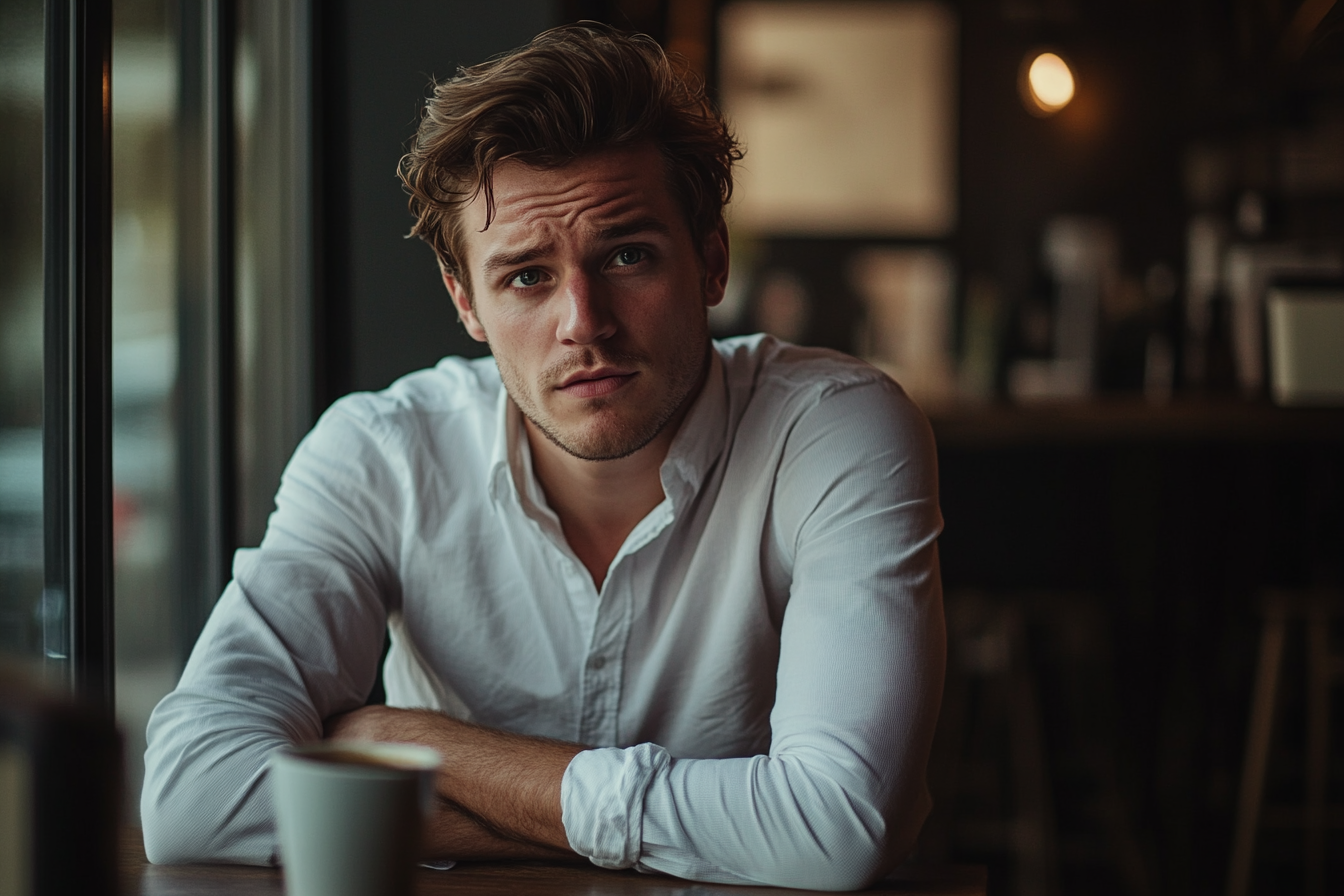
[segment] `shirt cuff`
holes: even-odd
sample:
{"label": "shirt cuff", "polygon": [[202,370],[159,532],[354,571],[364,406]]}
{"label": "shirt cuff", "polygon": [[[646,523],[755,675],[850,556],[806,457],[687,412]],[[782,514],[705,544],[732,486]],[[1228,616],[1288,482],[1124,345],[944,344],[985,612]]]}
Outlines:
{"label": "shirt cuff", "polygon": [[645,794],[654,777],[667,769],[670,759],[666,750],[653,744],[643,744],[627,748],[601,748],[580,752],[571,761],[563,776],[561,793],[562,819],[571,848],[602,868],[621,869],[632,867],[640,858],[642,842],[643,808]]}

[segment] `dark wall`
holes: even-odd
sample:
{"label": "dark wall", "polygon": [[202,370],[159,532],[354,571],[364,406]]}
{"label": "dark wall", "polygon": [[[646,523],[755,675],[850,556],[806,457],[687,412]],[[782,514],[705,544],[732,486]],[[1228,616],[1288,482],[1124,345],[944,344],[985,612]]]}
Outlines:
{"label": "dark wall", "polygon": [[323,243],[319,307],[319,409],[347,391],[383,388],[402,374],[431,365],[448,354],[483,355],[486,349],[465,335],[442,286],[432,252],[418,240],[404,238],[412,222],[394,169],[415,129],[430,79],[450,76],[458,66],[473,64],[523,43],[558,20],[553,0],[510,0],[503,15],[501,5],[473,0],[387,0],[377,3],[337,0],[319,5],[322,176],[319,234]]}

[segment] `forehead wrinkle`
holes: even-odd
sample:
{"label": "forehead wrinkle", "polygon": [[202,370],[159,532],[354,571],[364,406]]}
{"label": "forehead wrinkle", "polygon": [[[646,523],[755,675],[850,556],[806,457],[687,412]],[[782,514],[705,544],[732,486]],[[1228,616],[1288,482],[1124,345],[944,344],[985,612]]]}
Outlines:
{"label": "forehead wrinkle", "polygon": [[475,197],[463,212],[476,218],[476,239],[484,239],[489,269],[532,261],[558,250],[560,244],[577,235],[603,240],[626,234],[633,225],[654,223],[638,230],[670,231],[667,226],[659,226],[665,210],[660,209],[662,196],[650,196],[645,169],[638,167],[591,165],[566,166],[556,169],[538,168],[511,161],[495,172],[495,215],[487,228],[483,196]]}
{"label": "forehead wrinkle", "polygon": [[[595,164],[571,165],[554,168],[538,168],[514,161],[505,163],[494,175],[496,215],[504,213],[507,206],[513,205],[515,214],[532,215],[551,207],[596,200],[599,206],[632,193],[629,187],[643,179],[640,170],[613,170],[609,167]],[[507,190],[500,190],[502,180],[508,180]]]}
{"label": "forehead wrinkle", "polygon": [[501,215],[501,223],[523,227],[551,226],[574,230],[579,228],[583,219],[611,220],[628,213],[630,207],[638,202],[638,196],[625,193],[591,195],[585,189],[584,183],[562,193],[541,197],[531,197],[513,205],[506,215]]}

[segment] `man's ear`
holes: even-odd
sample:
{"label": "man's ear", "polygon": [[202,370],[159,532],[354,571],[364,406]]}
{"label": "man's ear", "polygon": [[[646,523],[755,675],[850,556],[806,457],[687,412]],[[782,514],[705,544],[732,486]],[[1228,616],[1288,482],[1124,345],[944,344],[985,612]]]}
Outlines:
{"label": "man's ear", "polygon": [[465,283],[445,268],[441,267],[441,274],[444,285],[450,295],[462,322],[469,335],[478,342],[487,342],[487,337],[476,316],[470,297],[469,291]]}
{"label": "man's ear", "polygon": [[729,240],[726,222],[720,217],[717,227],[707,235],[703,247],[703,255],[705,274],[705,303],[708,308],[720,303],[724,296],[729,274]]}

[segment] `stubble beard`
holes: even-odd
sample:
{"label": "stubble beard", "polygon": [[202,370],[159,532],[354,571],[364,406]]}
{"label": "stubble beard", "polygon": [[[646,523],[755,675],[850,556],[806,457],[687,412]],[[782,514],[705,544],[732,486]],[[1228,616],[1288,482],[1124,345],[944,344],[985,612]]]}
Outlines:
{"label": "stubble beard", "polygon": [[[619,399],[589,399],[585,423],[574,432],[566,432],[532,400],[518,371],[510,365],[498,364],[505,389],[526,419],[553,444],[572,456],[587,461],[617,460],[635,454],[659,436],[690,398],[700,383],[709,358],[709,341],[706,332],[698,357],[688,351],[668,369],[668,386],[657,405],[636,417],[637,409],[630,409],[621,415]],[[544,370],[539,377],[539,389],[544,395],[574,371],[606,365],[622,368],[637,368],[644,377],[650,369],[646,356],[636,353],[587,348]]]}

